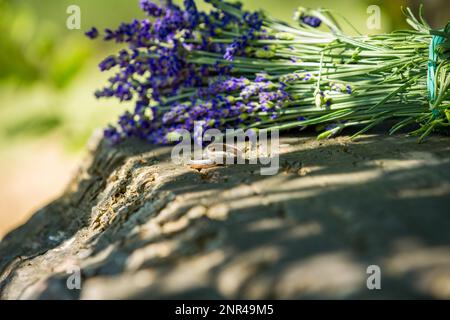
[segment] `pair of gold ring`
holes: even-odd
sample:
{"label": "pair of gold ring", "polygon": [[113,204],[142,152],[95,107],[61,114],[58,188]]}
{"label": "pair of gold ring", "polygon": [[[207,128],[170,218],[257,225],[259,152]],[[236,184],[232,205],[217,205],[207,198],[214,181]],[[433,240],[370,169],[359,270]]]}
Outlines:
{"label": "pair of gold ring", "polygon": [[212,143],[205,148],[205,155],[204,159],[195,159],[189,161],[189,166],[194,169],[204,169],[214,167],[225,163],[229,163],[226,159],[233,159],[233,160],[242,155],[242,151],[235,146],[229,144],[219,143]]}

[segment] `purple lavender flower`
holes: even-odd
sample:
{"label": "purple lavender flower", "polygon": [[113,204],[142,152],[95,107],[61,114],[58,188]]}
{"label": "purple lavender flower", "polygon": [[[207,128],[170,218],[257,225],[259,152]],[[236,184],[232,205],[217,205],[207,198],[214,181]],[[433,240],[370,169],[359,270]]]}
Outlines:
{"label": "purple lavender flower", "polygon": [[218,81],[210,83],[207,88],[198,88],[198,92],[201,97],[213,96],[219,93],[230,93],[242,90],[251,83],[247,78],[243,77],[238,78],[232,77],[230,78],[225,78],[224,80],[220,79]]}
{"label": "purple lavender flower", "polygon": [[243,18],[247,25],[252,28],[256,30],[257,30],[261,29],[263,22],[259,13],[256,12],[252,13],[246,12],[245,14],[244,12]]}
{"label": "purple lavender flower", "polygon": [[307,82],[314,79],[313,75],[310,73],[298,73],[297,72],[293,73],[284,75],[279,78],[279,81],[283,83],[289,83],[297,81],[302,81]]}
{"label": "purple lavender flower", "polygon": [[121,100],[119,101],[128,101],[132,99],[133,97],[133,95],[131,91],[131,85],[127,83],[123,83],[125,84],[119,84],[115,92],[115,96]]}
{"label": "purple lavender flower", "polygon": [[236,38],[233,43],[228,46],[224,55],[224,59],[229,61],[233,61],[234,56],[242,53],[244,49],[248,46],[249,42],[257,38],[256,33],[260,31],[263,23],[261,17],[257,12],[253,13],[245,12],[243,15],[243,19],[245,23],[249,28],[249,30],[245,34],[240,37]]}
{"label": "purple lavender flower", "polygon": [[350,85],[346,85],[346,92],[349,94],[353,93],[352,92],[352,87]]}
{"label": "purple lavender flower", "polygon": [[109,127],[105,128],[104,133],[105,138],[112,144],[115,144],[121,141],[122,138],[120,134],[116,128],[112,126],[107,126]]}
{"label": "purple lavender flower", "polygon": [[108,97],[113,97],[114,95],[114,90],[111,88],[105,88],[101,90],[97,90],[95,93],[95,97],[97,98]]}
{"label": "purple lavender flower", "polygon": [[99,64],[100,70],[103,71],[109,70],[118,64],[115,57],[111,56],[109,57],[108,57]]}
{"label": "purple lavender flower", "polygon": [[255,82],[259,83],[262,82],[267,82],[268,80],[268,75],[263,73],[259,73],[259,75],[258,73],[255,79]]}
{"label": "purple lavender flower", "polygon": [[330,83],[330,89],[337,92],[351,94],[353,91],[352,87],[350,85],[346,85],[338,83]]}
{"label": "purple lavender flower", "polygon": [[195,3],[194,0],[184,0],[184,5],[186,10],[185,13],[185,18],[187,21],[190,28],[195,28],[198,24],[200,20],[200,16],[199,14]]}
{"label": "purple lavender flower", "polygon": [[148,14],[149,16],[156,17],[160,17],[163,13],[164,12],[163,9],[151,1],[149,0],[141,0],[140,2],[140,6],[142,10]]}
{"label": "purple lavender flower", "polygon": [[[261,32],[262,22],[260,14],[256,13],[243,12],[241,17],[223,10],[218,5],[208,14],[198,11],[193,0],[184,0],[184,10],[171,3],[164,8],[148,0],[141,0],[140,4],[143,11],[153,19],[134,20],[129,23],[121,23],[117,29],[105,29],[103,36],[104,40],[127,44],[127,48],[120,51],[117,55],[108,57],[100,63],[100,68],[103,72],[116,66],[117,73],[110,78],[106,87],[95,92],[96,97],[114,97],[122,101],[137,100],[134,112],[126,112],[119,119],[117,127],[110,127],[105,130],[105,137],[113,143],[132,136],[158,143],[168,143],[167,135],[179,129],[193,130],[195,121],[204,121],[204,129],[218,126],[235,127],[244,121],[242,115],[261,110],[260,97],[267,110],[274,110],[280,107],[278,101],[284,101],[287,97],[284,86],[276,87],[263,75],[258,75],[253,82],[245,77],[230,77],[233,66],[229,63],[221,63],[200,65],[189,63],[189,55],[197,50],[220,54],[230,61],[236,56],[245,54],[245,50],[251,41],[260,37],[266,39],[272,37]],[[243,35],[237,38],[229,45],[209,40],[222,29],[238,28],[244,31]],[[198,92],[191,96],[173,103],[166,103],[167,99],[184,92]],[[86,35],[91,38],[99,37],[98,31],[93,29]],[[164,108],[150,107],[150,101],[160,103]],[[227,4],[241,11],[241,4]],[[207,78],[216,80],[207,83]],[[186,41],[199,39],[202,41]]]}
{"label": "purple lavender flower", "polygon": [[318,18],[314,16],[312,16],[308,14],[308,10],[302,7],[299,7],[295,12],[294,16],[294,20],[299,21],[314,28],[316,28],[320,26],[322,22],[321,19]]}
{"label": "purple lavender flower", "polygon": [[316,28],[320,27],[321,23],[322,23],[321,19],[317,18],[318,17],[303,15],[300,19],[302,22],[314,28]]}
{"label": "purple lavender flower", "polygon": [[92,27],[90,30],[85,33],[85,35],[91,39],[96,39],[99,35],[99,33],[97,29],[98,28]]}
{"label": "purple lavender flower", "polygon": [[255,40],[256,39],[256,35],[255,34],[258,29],[252,28],[249,30],[243,35],[235,39],[232,44],[229,45],[226,49],[226,51],[223,58],[229,61],[233,61],[235,55],[240,55],[248,45],[251,40]]}

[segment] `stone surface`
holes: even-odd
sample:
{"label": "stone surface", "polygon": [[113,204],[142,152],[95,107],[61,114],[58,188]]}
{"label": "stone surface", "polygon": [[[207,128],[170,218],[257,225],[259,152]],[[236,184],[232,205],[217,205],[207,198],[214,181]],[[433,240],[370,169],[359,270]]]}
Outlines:
{"label": "stone surface", "polygon": [[[62,197],[39,211],[24,225],[11,233],[0,242],[0,298],[8,299],[209,298],[450,298],[450,147],[447,137],[432,137],[424,145],[403,136],[367,135],[354,142],[345,137],[319,142],[310,137],[282,139],[280,173],[274,176],[260,176],[258,165],[235,165],[197,171],[170,161],[170,148],[150,146],[133,140],[113,149],[102,143],[92,145],[89,155]],[[368,290],[366,285],[368,265],[379,265],[382,273],[381,290]],[[68,290],[67,280],[78,267],[81,272],[81,290]]]}

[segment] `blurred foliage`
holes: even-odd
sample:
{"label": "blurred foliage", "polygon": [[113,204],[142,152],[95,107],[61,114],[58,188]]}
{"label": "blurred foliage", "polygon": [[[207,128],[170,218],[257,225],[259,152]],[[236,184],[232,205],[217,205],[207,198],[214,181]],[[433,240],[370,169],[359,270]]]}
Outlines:
{"label": "blurred foliage", "polygon": [[[96,64],[101,58],[117,49],[101,42],[92,42],[84,37],[83,31],[94,25],[100,29],[117,26],[121,22],[143,17],[138,7],[138,0],[0,0],[0,148],[22,140],[36,138],[52,133],[66,146],[72,150],[80,149],[95,127],[103,127],[108,122],[114,120],[123,109],[117,102],[105,100],[96,101],[92,93],[104,83],[108,76],[99,72]],[[277,18],[289,20],[297,6],[330,8],[338,15],[345,16],[362,33],[383,32],[406,27],[399,6],[409,5],[417,9],[419,1],[409,0],[348,0],[344,1],[326,0],[243,0],[246,9],[262,9]],[[449,2],[444,0],[430,0],[425,2],[425,13],[433,13],[429,17],[436,25],[448,17]],[[369,4],[378,4],[382,10],[382,29],[374,31],[367,30],[366,23],[367,16],[366,9]],[[82,30],[70,30],[66,28],[67,6],[76,4],[81,8]],[[343,23],[346,31],[353,32],[351,28]]]}
{"label": "blurred foliage", "polygon": [[76,77],[91,54],[91,45],[86,43],[63,37],[59,29],[55,24],[48,21],[40,21],[29,5],[11,1],[0,0],[0,31],[2,35],[0,42],[0,81],[14,82],[21,85],[29,85],[35,82],[40,81],[59,89],[64,89]]}
{"label": "blurred foliage", "polygon": [[5,131],[6,136],[11,138],[16,137],[20,135],[37,136],[48,133],[62,124],[62,119],[60,113],[50,113],[46,112],[48,113],[30,114],[26,117],[22,118],[17,121],[10,124],[6,126]]}

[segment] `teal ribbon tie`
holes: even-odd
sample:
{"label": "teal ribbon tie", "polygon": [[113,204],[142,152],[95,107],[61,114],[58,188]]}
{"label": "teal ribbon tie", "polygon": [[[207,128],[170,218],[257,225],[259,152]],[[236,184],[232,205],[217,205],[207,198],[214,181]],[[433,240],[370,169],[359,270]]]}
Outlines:
{"label": "teal ribbon tie", "polygon": [[443,42],[444,42],[444,37],[440,36],[433,35],[430,43],[429,50],[428,72],[427,79],[427,85],[430,108],[435,116],[439,111],[434,109],[434,103],[436,99],[436,77],[437,59],[436,46]]}

